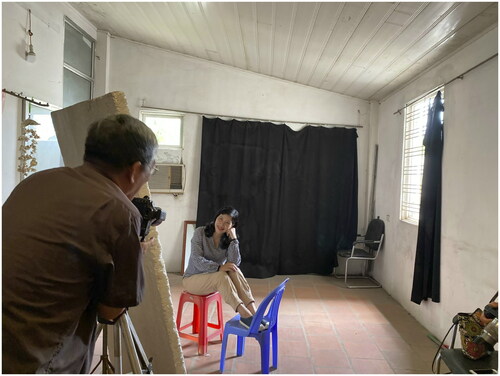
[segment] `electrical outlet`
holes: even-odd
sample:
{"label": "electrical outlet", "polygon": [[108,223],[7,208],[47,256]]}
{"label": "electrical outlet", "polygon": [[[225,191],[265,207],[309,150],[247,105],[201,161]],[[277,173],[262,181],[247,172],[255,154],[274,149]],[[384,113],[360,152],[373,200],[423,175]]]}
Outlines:
{"label": "electrical outlet", "polygon": [[390,215],[387,214],[386,217],[386,222],[390,222]]}

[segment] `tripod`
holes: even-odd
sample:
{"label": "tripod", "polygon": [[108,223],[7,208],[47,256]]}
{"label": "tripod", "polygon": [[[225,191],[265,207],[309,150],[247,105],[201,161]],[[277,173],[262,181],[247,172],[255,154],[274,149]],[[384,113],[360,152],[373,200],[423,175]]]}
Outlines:
{"label": "tripod", "polygon": [[121,337],[123,337],[133,374],[153,374],[152,365],[152,358],[148,360],[131,320],[126,311],[115,323],[113,332],[114,336],[114,365],[110,362],[108,354],[108,333],[109,325],[103,324],[98,324],[98,336],[103,330],[103,350],[100,360],[91,372],[92,374],[96,369],[102,362],[102,374],[122,373],[122,364]]}

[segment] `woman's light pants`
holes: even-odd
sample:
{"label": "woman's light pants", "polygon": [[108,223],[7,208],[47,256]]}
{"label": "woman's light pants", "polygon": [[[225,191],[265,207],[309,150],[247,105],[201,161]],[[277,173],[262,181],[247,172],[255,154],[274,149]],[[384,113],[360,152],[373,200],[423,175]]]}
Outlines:
{"label": "woman's light pants", "polygon": [[221,295],[224,301],[232,307],[235,311],[240,304],[244,304],[245,308],[249,304],[255,301],[253,297],[248,283],[239,269],[236,271],[226,272],[222,271],[200,274],[196,274],[189,277],[183,278],[183,286],[185,290],[192,294],[199,295],[206,295],[218,291]]}

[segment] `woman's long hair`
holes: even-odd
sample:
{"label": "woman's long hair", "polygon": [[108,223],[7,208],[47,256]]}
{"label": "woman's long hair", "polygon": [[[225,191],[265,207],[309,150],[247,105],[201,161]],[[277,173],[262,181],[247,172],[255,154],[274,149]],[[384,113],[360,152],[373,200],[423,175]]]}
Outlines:
{"label": "woman's long hair", "polygon": [[[233,228],[236,228],[238,225],[239,212],[234,208],[230,206],[222,208],[216,213],[212,222],[208,223],[205,227],[204,232],[207,237],[212,237],[215,231],[215,222],[218,216],[224,214],[228,215],[231,217]],[[221,238],[220,244],[220,248],[227,249],[230,243],[230,239],[226,233],[224,233]]]}

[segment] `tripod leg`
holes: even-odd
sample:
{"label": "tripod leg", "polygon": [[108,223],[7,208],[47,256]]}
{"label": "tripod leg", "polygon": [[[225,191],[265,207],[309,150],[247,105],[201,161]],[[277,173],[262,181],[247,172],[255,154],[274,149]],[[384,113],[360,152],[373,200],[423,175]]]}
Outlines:
{"label": "tripod leg", "polygon": [[96,338],[98,338],[103,330],[104,326],[104,324],[98,323],[97,325],[96,334]]}
{"label": "tripod leg", "polygon": [[136,374],[142,374],[142,371],[137,353],[136,353],[133,340],[130,329],[129,324],[127,319],[128,315],[127,312],[120,317],[118,323],[120,326],[128,353],[131,364],[132,372]]}
{"label": "tripod leg", "polygon": [[121,338],[120,333],[121,335],[121,330],[120,325],[115,325],[113,329],[114,339],[114,364],[116,369],[116,373],[121,374],[122,372],[122,367]]}
{"label": "tripod leg", "polygon": [[134,326],[130,318],[131,317],[127,315],[127,321],[129,325],[130,331],[132,336],[136,351],[138,352],[138,357],[140,358],[141,366],[144,372],[145,373],[152,374],[152,362],[151,364],[152,357],[149,361],[143,348],[136,331]]}
{"label": "tripod leg", "polygon": [[97,333],[103,333],[103,340],[102,353],[99,361],[90,374],[93,374],[100,364],[102,368],[101,371],[102,374],[111,374],[115,373],[112,365],[109,360],[108,355],[108,348],[107,344],[108,334],[108,325],[99,324]]}

